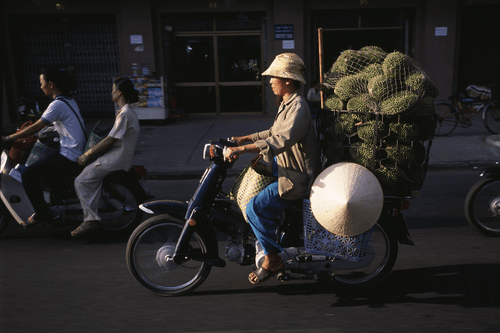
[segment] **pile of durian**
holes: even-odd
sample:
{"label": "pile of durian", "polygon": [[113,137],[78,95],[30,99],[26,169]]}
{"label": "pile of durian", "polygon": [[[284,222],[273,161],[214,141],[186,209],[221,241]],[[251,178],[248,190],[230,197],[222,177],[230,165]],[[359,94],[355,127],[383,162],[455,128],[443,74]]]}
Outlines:
{"label": "pile of durian", "polygon": [[424,179],[430,145],[435,131],[435,100],[439,93],[436,87],[416,62],[408,56],[398,52],[387,53],[377,46],[368,46],[358,50],[345,50],[338,58],[328,72],[324,74],[322,87],[325,97],[325,110],[318,115],[318,130],[325,167],[338,162],[350,161],[363,165],[372,171],[378,178],[386,195],[410,195],[421,187]]}

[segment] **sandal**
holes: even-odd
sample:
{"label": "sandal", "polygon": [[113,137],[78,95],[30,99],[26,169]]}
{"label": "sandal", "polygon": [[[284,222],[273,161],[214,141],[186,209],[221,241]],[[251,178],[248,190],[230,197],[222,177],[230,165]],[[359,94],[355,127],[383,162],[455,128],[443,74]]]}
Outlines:
{"label": "sandal", "polygon": [[[248,278],[251,283],[253,284],[257,284],[265,282],[275,275],[284,268],[284,264],[281,260],[280,263],[271,269],[266,269],[262,267],[249,274]],[[256,277],[258,279],[254,280],[253,281],[252,277]]]}
{"label": "sandal", "polygon": [[50,212],[43,217],[39,217],[39,214],[35,213],[34,213],[25,221],[21,223],[21,226],[25,229],[29,228],[42,223],[45,224],[49,223],[52,219],[52,216]]}
{"label": "sandal", "polygon": [[36,213],[33,213],[27,220],[21,223],[21,226],[25,229],[32,227],[36,225],[41,221]]}
{"label": "sandal", "polygon": [[99,227],[99,222],[97,221],[84,221],[79,227],[72,231],[71,232],[71,236],[76,237],[80,237],[93,231]]}

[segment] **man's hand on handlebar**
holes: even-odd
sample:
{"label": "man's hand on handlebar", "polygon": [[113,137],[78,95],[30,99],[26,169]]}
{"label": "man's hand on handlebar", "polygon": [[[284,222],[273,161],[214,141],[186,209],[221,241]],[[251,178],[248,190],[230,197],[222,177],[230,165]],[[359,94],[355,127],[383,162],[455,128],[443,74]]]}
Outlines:
{"label": "man's hand on handlebar", "polygon": [[242,147],[226,147],[224,150],[224,158],[230,162],[236,161],[239,157],[239,153],[240,154],[244,151],[240,148]]}
{"label": "man's hand on handlebar", "polygon": [[[260,150],[255,144],[251,143],[251,144],[244,145],[240,145],[236,147],[227,147],[224,151],[224,158],[228,160],[230,162],[236,161],[242,153],[247,153],[249,152],[254,153],[258,153],[261,151]],[[235,140],[239,139],[241,143],[242,142],[245,142],[252,141],[249,135],[245,137],[237,137],[239,138],[234,137],[232,138],[235,142],[239,142]]]}

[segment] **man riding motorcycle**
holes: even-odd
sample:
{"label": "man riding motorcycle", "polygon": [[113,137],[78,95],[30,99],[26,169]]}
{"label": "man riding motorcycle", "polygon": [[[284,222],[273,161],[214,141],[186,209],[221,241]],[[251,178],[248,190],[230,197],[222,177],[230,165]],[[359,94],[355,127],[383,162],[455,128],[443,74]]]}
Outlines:
{"label": "man riding motorcycle", "polygon": [[70,175],[78,165],[78,158],[83,152],[86,142],[86,135],[78,106],[71,96],[72,91],[76,90],[76,83],[72,76],[64,70],[47,69],[42,71],[40,78],[41,88],[46,96],[50,96],[55,99],[49,105],[39,120],[32,125],[14,134],[7,136],[2,136],[2,142],[14,141],[34,134],[50,125],[54,126],[60,137],[60,148],[58,152],[53,152],[26,168],[22,174],[22,183],[28,197],[35,211],[22,225],[25,229],[41,222],[50,223],[53,217],[43,195],[42,180],[47,179],[53,184],[57,184],[57,178],[62,175]]}

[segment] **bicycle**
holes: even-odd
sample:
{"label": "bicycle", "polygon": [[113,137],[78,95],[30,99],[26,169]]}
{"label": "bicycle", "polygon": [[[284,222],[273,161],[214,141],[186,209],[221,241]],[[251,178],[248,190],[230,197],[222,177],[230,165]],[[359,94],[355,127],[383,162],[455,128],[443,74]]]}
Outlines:
{"label": "bicycle", "polygon": [[493,101],[491,91],[494,84],[491,84],[486,87],[472,86],[467,87],[468,97],[463,93],[456,93],[449,97],[449,101],[436,101],[436,113],[438,117],[437,126],[435,132],[435,136],[446,136],[453,132],[459,124],[464,128],[472,126],[471,118],[480,113],[482,114],[482,121],[486,129],[492,134],[500,134],[500,110],[495,110],[495,101]]}

